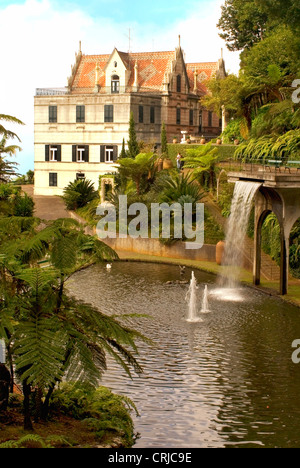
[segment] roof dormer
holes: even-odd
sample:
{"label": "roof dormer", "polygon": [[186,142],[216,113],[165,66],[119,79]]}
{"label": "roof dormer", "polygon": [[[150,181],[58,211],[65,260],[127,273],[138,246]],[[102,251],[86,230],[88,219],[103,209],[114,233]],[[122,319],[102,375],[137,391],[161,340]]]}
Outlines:
{"label": "roof dormer", "polygon": [[126,60],[125,54],[119,51],[115,48],[110,57],[104,69],[105,75],[105,85],[107,88],[111,88],[112,92],[120,92],[121,89],[125,89],[128,83],[130,75],[130,70]]}

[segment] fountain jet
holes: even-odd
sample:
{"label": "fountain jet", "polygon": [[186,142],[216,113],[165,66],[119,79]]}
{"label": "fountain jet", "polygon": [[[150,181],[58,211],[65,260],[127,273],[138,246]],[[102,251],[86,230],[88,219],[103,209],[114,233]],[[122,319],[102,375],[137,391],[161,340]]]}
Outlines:
{"label": "fountain jet", "polygon": [[202,307],[201,312],[204,313],[208,313],[210,312],[209,308],[208,297],[208,287],[206,284],[205,287],[203,296]]}
{"label": "fountain jet", "polygon": [[199,322],[203,321],[197,316],[197,282],[193,271],[190,283],[189,289],[186,296],[186,300],[188,303],[188,316],[187,321],[190,322]]}

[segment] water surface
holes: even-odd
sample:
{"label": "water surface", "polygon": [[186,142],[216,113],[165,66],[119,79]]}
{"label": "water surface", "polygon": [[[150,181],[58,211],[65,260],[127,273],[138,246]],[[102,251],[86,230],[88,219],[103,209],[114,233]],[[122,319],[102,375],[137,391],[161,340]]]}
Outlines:
{"label": "water surface", "polygon": [[175,283],[180,279],[190,280],[192,271],[187,269],[184,277],[180,276],[179,268],[175,266],[122,262],[114,263],[111,270],[106,270],[104,266],[94,266],[75,275],[69,284],[70,292],[79,298],[95,305],[108,314],[148,314],[147,318],[131,319],[130,326],[137,329],[153,340],[153,347],[142,343],[139,347],[140,353],[138,359],[144,370],[141,376],[134,375],[132,380],[112,361],[108,360],[109,368],[103,377],[102,383],[117,393],[129,396],[135,403],[140,413],[140,417],[134,417],[135,428],[140,435],[135,447],[177,448],[212,447],[300,447],[300,366],[292,363],[292,342],[300,337],[300,309],[248,288],[241,288],[236,295],[213,294],[218,288],[215,277],[195,270],[198,285],[199,311],[201,307],[204,288],[208,284],[210,313],[201,315],[202,322],[187,323],[188,311],[185,299],[189,285]]}

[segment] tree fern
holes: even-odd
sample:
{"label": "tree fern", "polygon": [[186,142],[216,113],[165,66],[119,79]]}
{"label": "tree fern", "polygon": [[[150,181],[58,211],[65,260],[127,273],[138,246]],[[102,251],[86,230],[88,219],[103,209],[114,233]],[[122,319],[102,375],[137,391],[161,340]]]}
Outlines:
{"label": "tree fern", "polygon": [[20,375],[21,380],[39,388],[43,389],[56,381],[56,379],[62,377],[62,369],[65,353],[65,335],[58,331],[58,324],[53,318],[49,318],[39,314],[31,313],[26,320],[22,321],[19,327],[16,336],[16,343],[14,348],[14,352],[16,356],[16,368]]}

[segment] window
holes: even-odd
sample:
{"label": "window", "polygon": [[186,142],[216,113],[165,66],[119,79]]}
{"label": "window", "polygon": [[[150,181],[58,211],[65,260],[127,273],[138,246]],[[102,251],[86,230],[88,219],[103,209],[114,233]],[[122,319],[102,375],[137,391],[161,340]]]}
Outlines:
{"label": "window", "polygon": [[203,113],[204,112],[200,111],[199,116],[199,133],[202,133],[202,129],[203,117]]}
{"label": "window", "polygon": [[214,112],[210,111],[208,113],[208,127],[212,127],[213,125],[213,113]]}
{"label": "window", "polygon": [[61,160],[61,145],[46,145],[45,148],[45,161],[56,162],[60,162]]}
{"label": "window", "polygon": [[57,106],[49,106],[49,123],[57,123]]}
{"label": "window", "polygon": [[113,122],[114,120],[113,109],[113,105],[105,105],[104,108],[104,122]]}
{"label": "window", "polygon": [[114,65],[114,67],[117,68],[117,62],[115,60]]}
{"label": "window", "polygon": [[113,160],[113,146],[106,146],[105,149],[105,162],[110,163],[108,162],[113,162],[114,158]]}
{"label": "window", "polygon": [[113,75],[111,81],[111,92],[114,93],[119,93],[120,89],[120,83],[119,76],[117,75]]}
{"label": "window", "polygon": [[181,121],[181,110],[182,109],[178,108],[176,110],[176,124],[179,125],[180,125]]}
{"label": "window", "polygon": [[118,146],[116,145],[103,145],[101,146],[100,147],[100,162],[105,163],[110,163],[116,161],[118,157]]}
{"label": "window", "polygon": [[72,148],[72,161],[81,163],[82,162],[89,162],[89,146],[85,145],[73,145]]}
{"label": "window", "polygon": [[49,173],[49,186],[52,187],[57,187],[57,173]]}
{"label": "window", "polygon": [[181,92],[181,75],[177,75],[177,81],[176,86],[177,92]]}
{"label": "window", "polygon": [[155,123],[155,107],[151,106],[150,109],[150,123],[153,124]]}
{"label": "window", "polygon": [[139,106],[139,123],[143,123],[144,119],[144,110],[143,106]]}
{"label": "window", "polygon": [[189,114],[189,124],[190,126],[194,125],[194,113],[193,109],[190,109]]}
{"label": "window", "polygon": [[77,123],[81,123],[85,122],[85,106],[83,105],[80,105],[76,106],[76,121]]}

